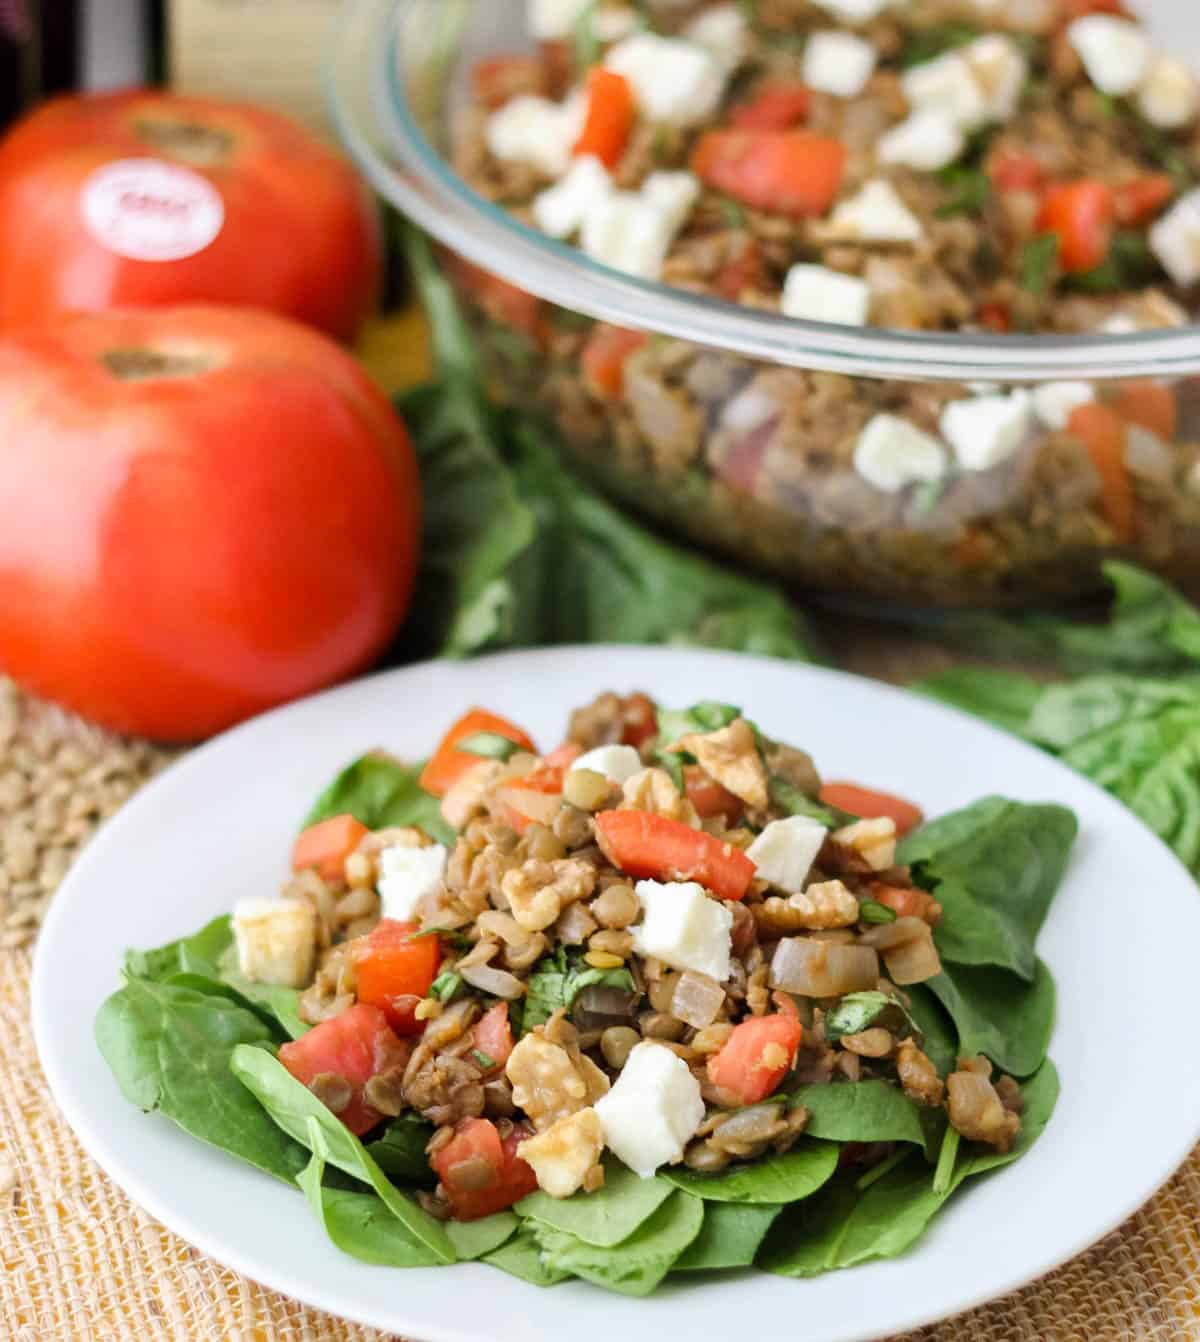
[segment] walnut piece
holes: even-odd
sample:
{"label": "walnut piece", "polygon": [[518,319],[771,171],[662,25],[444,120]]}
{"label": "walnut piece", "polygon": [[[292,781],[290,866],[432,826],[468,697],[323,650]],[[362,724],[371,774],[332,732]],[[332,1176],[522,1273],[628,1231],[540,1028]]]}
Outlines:
{"label": "walnut piece", "polygon": [[857,854],[873,872],[886,870],[895,864],[896,848],[896,824],[889,816],[877,818],[860,820],[833,832],[831,838],[834,843]]}
{"label": "walnut piece", "polygon": [[826,930],[852,926],[859,918],[858,900],[839,879],[810,885],[807,890],[787,897],[773,896],[751,907],[751,912],[760,931],[782,933],[804,930]]}
{"label": "walnut piece", "polygon": [[563,858],[550,861],[530,859],[504,875],[501,886],[515,920],[523,928],[531,932],[541,931],[556,921],[566,907],[590,895],[595,886],[596,870],[590,863],[576,859]]}
{"label": "walnut piece", "polygon": [[695,756],[702,769],[729,791],[756,810],[766,810],[769,801],[766,769],[760,756],[754,731],[744,719],[737,718],[725,728],[705,734],[690,734],[680,739],[672,748],[683,750]]}
{"label": "walnut piece", "polygon": [[539,1187],[551,1196],[565,1199],[583,1187],[590,1171],[597,1165],[604,1145],[603,1129],[595,1110],[589,1106],[559,1119],[538,1134],[525,1140],[518,1146],[517,1154],[533,1168]]}
{"label": "walnut piece", "polygon": [[935,1107],[941,1104],[944,1092],[944,1085],[931,1060],[911,1039],[905,1039],[899,1044],[896,1055],[896,1068],[904,1092],[913,1101],[926,1107]]}
{"label": "walnut piece", "polygon": [[669,774],[664,769],[648,768],[635,773],[623,784],[621,809],[632,809],[660,815],[699,828],[700,822],[699,817],[692,804],[678,792]]}
{"label": "walnut piece", "polygon": [[978,1071],[966,1070],[951,1073],[947,1080],[949,1122],[966,1138],[989,1145],[1002,1153],[1010,1151],[1020,1127],[1020,1117],[1007,1109],[992,1082]]}
{"label": "walnut piece", "polygon": [[490,788],[503,772],[503,765],[494,760],[483,760],[467,769],[449,789],[441,801],[441,813],[446,822],[458,831],[464,829],[470,820],[484,811],[486,806],[485,797]]}
{"label": "walnut piece", "polygon": [[598,1066],[579,1051],[550,1041],[545,1036],[545,1027],[539,1027],[520,1040],[507,1060],[505,1072],[513,1088],[513,1101],[517,1107],[524,1110],[538,1132],[544,1131],[558,1121],[592,1104],[609,1090],[609,1080]]}

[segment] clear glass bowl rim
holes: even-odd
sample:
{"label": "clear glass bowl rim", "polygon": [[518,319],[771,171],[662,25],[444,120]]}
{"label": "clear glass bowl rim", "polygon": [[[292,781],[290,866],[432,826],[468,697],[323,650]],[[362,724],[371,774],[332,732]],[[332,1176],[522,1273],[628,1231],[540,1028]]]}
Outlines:
{"label": "clear glass bowl rim", "polygon": [[[472,191],[428,140],[409,104],[402,78],[404,23],[419,12],[427,17],[429,0],[344,0],[326,69],[326,92],[335,125],[348,152],[381,195],[455,253],[548,302],[602,321],[674,337],[768,363],[881,379],[1002,383],[1032,383],[1063,379],[1171,378],[1200,373],[1200,325],[1123,335],[1039,336],[915,332],[815,323],[749,309],[628,275],[593,262],[576,249],[546,237]],[[469,20],[475,0],[437,0],[437,12],[448,33]]]}

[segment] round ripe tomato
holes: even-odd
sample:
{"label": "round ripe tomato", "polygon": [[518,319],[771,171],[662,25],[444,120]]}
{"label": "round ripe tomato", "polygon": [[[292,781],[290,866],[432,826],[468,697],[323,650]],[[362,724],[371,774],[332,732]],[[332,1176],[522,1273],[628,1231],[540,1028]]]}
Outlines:
{"label": "round ripe tomato", "polygon": [[247,105],[145,90],[64,98],[43,105],[0,141],[0,331],[39,322],[61,311],[219,301],[264,308],[310,324],[348,341],[375,306],[381,277],[381,238],[377,214],[367,189],[347,162],[308,131],[276,112]]}
{"label": "round ripe tomato", "polygon": [[0,495],[6,506],[0,533],[0,668],[29,687],[117,730],[168,740],[195,739],[365,668],[384,649],[404,615],[413,581],[419,530],[418,477],[409,437],[386,400],[349,356],[320,334],[267,314],[235,309],[185,309],[71,316],[0,341]]}
{"label": "round ripe tomato", "polygon": [[441,1182],[455,1220],[470,1221],[506,1209],[537,1188],[536,1177],[528,1164],[517,1156],[516,1148],[531,1132],[518,1126],[503,1140],[491,1120],[476,1118],[460,1122],[451,1141],[439,1149],[430,1161]]}
{"label": "round ripe tomato", "polygon": [[421,1034],[425,1025],[416,1019],[415,1008],[420,999],[427,995],[437,973],[442,956],[439,938],[435,935],[419,935],[419,924],[412,922],[405,923],[386,918],[381,920],[354,953],[357,1000],[383,1009],[391,1026],[400,1036]]}

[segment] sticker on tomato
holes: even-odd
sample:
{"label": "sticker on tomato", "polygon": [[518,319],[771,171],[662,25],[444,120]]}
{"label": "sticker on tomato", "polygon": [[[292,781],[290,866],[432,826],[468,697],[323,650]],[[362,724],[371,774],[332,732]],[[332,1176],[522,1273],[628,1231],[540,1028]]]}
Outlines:
{"label": "sticker on tomato", "polygon": [[109,251],[133,261],[166,262],[183,259],[201,252],[215,240],[224,225],[225,207],[219,191],[204,177],[185,168],[153,159],[129,159],[113,162],[98,169],[86,180],[81,193],[81,214],[90,235]]}

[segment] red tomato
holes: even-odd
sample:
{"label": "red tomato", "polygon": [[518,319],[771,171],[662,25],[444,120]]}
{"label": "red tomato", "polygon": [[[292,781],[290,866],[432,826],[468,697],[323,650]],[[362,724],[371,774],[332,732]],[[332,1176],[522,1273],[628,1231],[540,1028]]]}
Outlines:
{"label": "red tomato", "polygon": [[822,785],[819,796],[821,802],[861,818],[889,817],[894,821],[898,835],[903,836],[920,824],[924,817],[921,809],[908,801],[888,793],[845,782],[830,782]]}
{"label": "red tomato", "polygon": [[767,83],[750,102],[733,110],[730,117],[731,124],[738,129],[779,131],[790,129],[807,119],[812,98],[809,90],[803,83]]}
{"label": "red tomato", "polygon": [[1164,383],[1147,380],[1120,383],[1116,386],[1112,400],[1113,407],[1126,423],[1138,425],[1168,442],[1174,441],[1178,422],[1178,407],[1174,390]]}
{"label": "red tomato", "polygon": [[506,1209],[537,1188],[536,1178],[530,1166],[516,1155],[516,1147],[531,1133],[523,1127],[515,1127],[508,1138],[502,1140],[496,1127],[489,1119],[477,1118],[462,1120],[457,1126],[453,1138],[432,1156],[431,1163],[441,1182],[455,1219],[462,1221],[474,1220]]}
{"label": "red tomato", "polygon": [[1097,402],[1075,407],[1068,420],[1068,432],[1083,441],[1101,482],[1103,512],[1118,541],[1125,544],[1134,538],[1136,519],[1136,496],[1132,479],[1125,463],[1125,452],[1128,437],[1126,424],[1116,409]]}
{"label": "red tomato", "polygon": [[41,106],[0,141],[0,330],[31,325],[64,311],[219,302],[263,308],[319,328],[348,341],[376,305],[383,258],[379,222],[370,194],[347,161],[298,124],[267,108],[143,90],[63,98]]}
{"label": "red tomato", "polygon": [[900,917],[915,917],[927,920],[931,908],[936,901],[930,894],[918,888],[893,886],[882,883],[874,883],[871,887],[873,900],[893,910]]}
{"label": "red tomato", "polygon": [[1008,333],[1011,329],[1011,313],[1007,304],[1000,302],[985,302],[978,307],[977,314],[977,319],[982,326],[998,333]]}
{"label": "red tomato", "polygon": [[318,1075],[331,1074],[342,1077],[351,1084],[354,1093],[349,1106],[338,1115],[353,1134],[362,1135],[378,1123],[383,1116],[365,1101],[363,1090],[366,1084],[376,1074],[406,1065],[411,1054],[412,1045],[398,1038],[389,1027],[383,1012],[376,1007],[359,1003],[339,1015],[316,1026],[299,1039],[283,1044],[279,1051],[279,1060],[295,1078],[309,1087]]}
{"label": "red tomato", "polygon": [[342,813],[305,829],[296,839],[292,853],[292,870],[298,872],[314,866],[325,881],[333,882],[343,878],[345,860],[357,847],[362,838],[368,833],[368,828],[351,815]]}
{"label": "red tomato", "polygon": [[1112,190],[1103,183],[1086,180],[1049,187],[1044,194],[1036,225],[1039,232],[1056,234],[1059,240],[1059,262],[1067,273],[1084,272],[1095,268],[1105,260],[1110,249],[1115,213],[1115,202]]}
{"label": "red tomato", "polygon": [[541,299],[496,275],[452,254],[444,256],[444,266],[471,298],[490,319],[519,332],[540,348],[546,348],[552,333]]}
{"label": "red tomato", "polygon": [[136,313],[82,314],[0,340],[0,496],[8,504],[0,534],[0,667],[33,689],[117,730],[164,739],[195,739],[367,667],[390,641],[409,603],[419,536],[419,486],[408,434],[386,400],[352,358],[319,334],[267,314],[234,309],[186,308]]}
{"label": "red tomato", "polygon": [[632,86],[624,76],[603,67],[595,67],[589,73],[587,83],[587,108],[583,128],[573,150],[574,157],[595,156],[610,170],[616,167],[623,155],[636,119],[637,105]]}
{"label": "red tomato", "polygon": [[739,245],[729,256],[716,275],[715,286],[717,293],[728,301],[735,302],[739,301],[744,291],[764,288],[767,283],[766,267],[762,249],[757,241],[743,234]]}
{"label": "red tomato", "polygon": [[622,732],[621,743],[639,749],[651,738],[657,734],[657,709],[653,700],[643,692],[635,692],[621,699]]}
{"label": "red tomato", "polygon": [[1116,188],[1114,192],[1116,218],[1121,225],[1132,226],[1146,223],[1159,213],[1175,194],[1175,188],[1171,177],[1166,174],[1147,174]]}
{"label": "red tomato", "polygon": [[596,837],[602,849],[615,866],[636,878],[675,881],[694,880],[723,899],[742,900],[754,877],[755,865],[742,851],[702,831],[663,816],[635,810],[609,810],[595,816]]}
{"label": "red tomato", "polygon": [[531,754],[537,753],[532,741],[520,728],[507,720],[484,709],[472,708],[453,724],[424,768],[419,781],[422,788],[436,796],[444,796],[451,786],[469,769],[480,762],[480,757],[457,748],[457,743],[473,735],[487,733],[503,736]]}
{"label": "red tomato", "polygon": [[439,938],[435,935],[417,936],[419,925],[415,922],[404,923],[385,918],[380,921],[361,945],[356,946],[353,955],[358,1001],[382,1009],[391,1027],[403,1037],[422,1033],[424,1026],[415,1016],[416,1005],[427,995],[437,973],[442,957]]}
{"label": "red tomato", "polygon": [[994,187],[1001,192],[1036,191],[1043,185],[1044,173],[1039,160],[1031,154],[1005,149],[997,149],[988,156],[985,170]]}
{"label": "red tomato", "polygon": [[474,1045],[478,1050],[492,1059],[496,1065],[495,1070],[502,1068],[515,1047],[506,1002],[500,1002],[485,1012],[474,1028]]}
{"label": "red tomato", "polygon": [[648,338],[645,333],[599,323],[590,333],[581,355],[581,366],[584,383],[590,393],[600,400],[618,400],[623,395],[625,366],[629,358],[647,343]]}
{"label": "red tomato", "polygon": [[837,140],[806,131],[752,131],[736,129],[708,131],[700,139],[692,157],[692,170],[708,185],[731,196],[750,207],[798,217],[807,217],[825,214],[840,189],[847,155],[845,147]]}
{"label": "red tomato", "polygon": [[742,800],[725,788],[696,764],[684,768],[685,794],[701,818],[724,817],[729,824],[736,824],[741,818],[746,808]]}
{"label": "red tomato", "polygon": [[741,1105],[757,1104],[773,1092],[791,1068],[803,1036],[803,1027],[797,1015],[788,1012],[747,1019],[736,1027],[720,1051],[709,1059],[707,1066],[710,1082],[735,1097]]}

